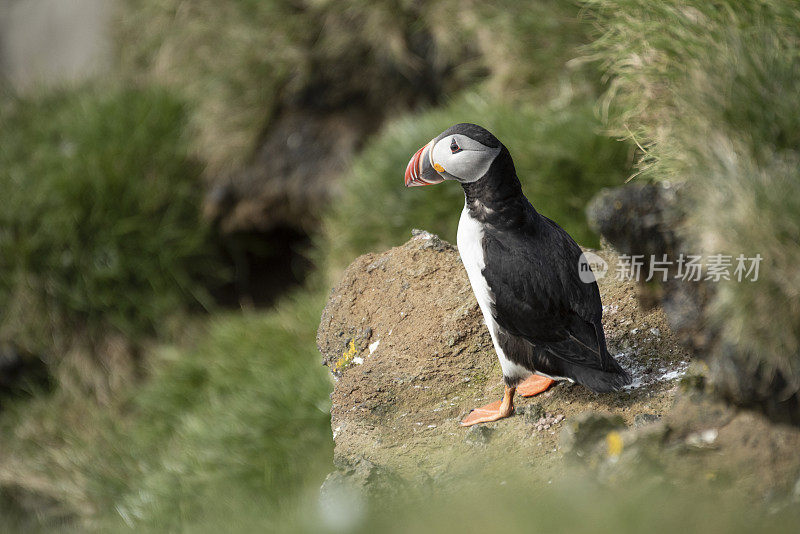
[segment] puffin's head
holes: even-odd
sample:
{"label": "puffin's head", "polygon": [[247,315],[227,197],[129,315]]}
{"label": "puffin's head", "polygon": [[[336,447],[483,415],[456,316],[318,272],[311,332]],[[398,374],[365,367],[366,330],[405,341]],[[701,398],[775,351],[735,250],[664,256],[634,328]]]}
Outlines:
{"label": "puffin's head", "polygon": [[440,183],[446,179],[450,179],[465,183],[475,182],[485,175],[502,149],[502,145],[496,137],[482,127],[468,123],[461,123],[450,127],[417,151],[408,163],[405,173],[405,183],[406,187],[429,185]]}

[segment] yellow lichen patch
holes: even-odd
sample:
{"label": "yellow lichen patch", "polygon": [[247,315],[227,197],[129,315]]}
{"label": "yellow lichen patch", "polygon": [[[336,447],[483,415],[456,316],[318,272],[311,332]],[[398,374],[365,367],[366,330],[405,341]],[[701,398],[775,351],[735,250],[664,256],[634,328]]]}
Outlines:
{"label": "yellow lichen patch", "polygon": [[343,351],[342,356],[335,362],[334,371],[341,371],[345,368],[351,363],[358,352],[354,339],[351,339],[347,349]]}
{"label": "yellow lichen patch", "polygon": [[613,458],[617,457],[621,454],[624,445],[622,437],[619,432],[613,431],[607,434],[606,439],[608,455]]}

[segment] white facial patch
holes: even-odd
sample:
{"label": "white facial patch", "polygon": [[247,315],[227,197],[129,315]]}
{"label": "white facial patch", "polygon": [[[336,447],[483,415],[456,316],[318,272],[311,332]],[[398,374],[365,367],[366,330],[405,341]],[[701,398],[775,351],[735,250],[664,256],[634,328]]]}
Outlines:
{"label": "white facial patch", "polygon": [[[500,151],[500,147],[492,148],[461,134],[454,134],[442,138],[435,144],[431,153],[431,160],[434,167],[441,166],[448,175],[455,179],[466,183],[473,182],[481,178],[488,170],[494,159]],[[459,150],[453,152],[452,148],[454,139]]]}

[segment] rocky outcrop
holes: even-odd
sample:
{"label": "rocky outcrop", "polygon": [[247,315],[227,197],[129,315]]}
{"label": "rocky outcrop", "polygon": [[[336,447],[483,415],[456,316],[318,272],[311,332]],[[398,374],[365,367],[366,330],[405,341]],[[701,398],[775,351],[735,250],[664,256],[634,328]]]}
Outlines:
{"label": "rocky outcrop", "polygon": [[[334,459],[341,472],[361,473],[363,466],[407,480],[437,478],[475,470],[474,455],[480,449],[480,469],[528,469],[534,477],[545,477],[563,461],[564,453],[559,444],[561,431],[585,411],[607,414],[628,427],[646,415],[657,418],[669,411],[679,379],[688,365],[687,354],[677,344],[660,309],[643,310],[637,303],[635,284],[615,279],[613,271],[599,281],[604,307],[604,324],[611,349],[636,378],[632,387],[617,394],[595,395],[579,385],[561,384],[542,395],[529,399],[518,398],[516,416],[499,422],[462,429],[457,422],[471,409],[500,397],[503,387],[500,370],[490,339],[455,247],[426,232],[418,232],[408,243],[380,254],[368,254],[355,260],[331,294],[322,316],[317,341],[323,360],[336,378],[332,399],[332,429],[335,445]],[[614,252],[602,251],[601,257],[613,264]]]}

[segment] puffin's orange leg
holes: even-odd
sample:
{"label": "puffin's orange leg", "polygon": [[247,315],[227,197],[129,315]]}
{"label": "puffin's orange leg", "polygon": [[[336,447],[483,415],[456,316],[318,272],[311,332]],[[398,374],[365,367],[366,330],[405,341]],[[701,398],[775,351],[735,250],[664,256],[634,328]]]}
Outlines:
{"label": "puffin's orange leg", "polygon": [[514,410],[513,399],[515,388],[511,388],[506,386],[502,400],[494,402],[482,407],[472,410],[460,423],[461,426],[470,426],[479,423],[490,422],[498,420],[512,415]]}
{"label": "puffin's orange leg", "polygon": [[517,391],[521,396],[526,397],[534,396],[543,392],[553,385],[555,380],[538,375],[534,374],[517,386]]}

